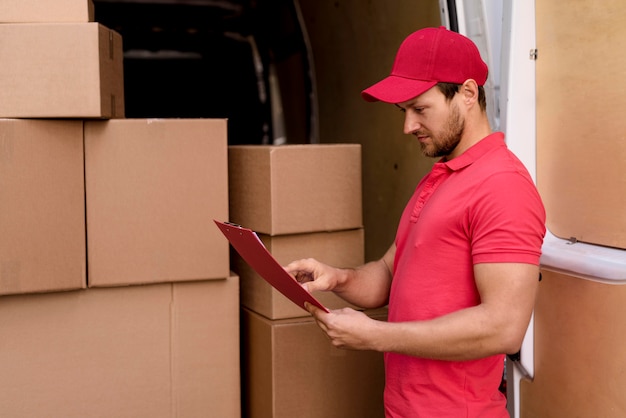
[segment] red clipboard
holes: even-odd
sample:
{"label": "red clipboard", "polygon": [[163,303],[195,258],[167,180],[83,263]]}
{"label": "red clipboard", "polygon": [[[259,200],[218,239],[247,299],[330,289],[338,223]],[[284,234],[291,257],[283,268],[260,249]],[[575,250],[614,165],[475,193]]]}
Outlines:
{"label": "red clipboard", "polygon": [[304,302],[308,302],[313,305],[329,313],[329,310],[317,300],[314,296],[301,286],[296,279],[287,273],[266,248],[255,232],[250,229],[232,223],[213,220],[233,247],[239,254],[262,278],[297,305],[304,309]]}

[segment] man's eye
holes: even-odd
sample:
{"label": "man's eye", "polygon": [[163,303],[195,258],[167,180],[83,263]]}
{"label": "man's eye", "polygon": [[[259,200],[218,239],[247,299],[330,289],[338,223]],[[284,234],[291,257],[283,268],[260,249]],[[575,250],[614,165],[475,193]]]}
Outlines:
{"label": "man's eye", "polygon": [[413,109],[415,110],[414,111],[418,113],[423,113],[424,109],[425,108],[418,107]]}

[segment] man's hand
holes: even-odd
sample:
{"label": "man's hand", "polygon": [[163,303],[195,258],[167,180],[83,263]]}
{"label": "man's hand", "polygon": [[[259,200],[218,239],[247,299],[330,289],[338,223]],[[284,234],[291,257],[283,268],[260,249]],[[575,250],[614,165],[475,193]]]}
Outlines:
{"label": "man's hand", "polygon": [[311,258],[293,261],[283,268],[290,274],[309,292],[318,291],[331,291],[336,287],[339,270],[330,266],[324,264]]}
{"label": "man's hand", "polygon": [[377,334],[376,329],[384,323],[368,317],[365,313],[349,308],[344,308],[327,313],[317,307],[305,302],[305,307],[315,319],[318,325],[330,340],[333,346],[344,349],[363,350],[376,350],[373,343],[374,338]]}

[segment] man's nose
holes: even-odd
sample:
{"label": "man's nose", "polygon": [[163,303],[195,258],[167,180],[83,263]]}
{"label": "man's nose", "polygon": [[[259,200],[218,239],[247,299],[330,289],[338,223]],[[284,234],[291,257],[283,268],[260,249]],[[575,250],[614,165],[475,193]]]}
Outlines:
{"label": "man's nose", "polygon": [[421,127],[420,123],[419,122],[415,116],[410,114],[411,113],[407,111],[405,115],[404,126],[404,133],[407,134],[412,134],[418,131]]}

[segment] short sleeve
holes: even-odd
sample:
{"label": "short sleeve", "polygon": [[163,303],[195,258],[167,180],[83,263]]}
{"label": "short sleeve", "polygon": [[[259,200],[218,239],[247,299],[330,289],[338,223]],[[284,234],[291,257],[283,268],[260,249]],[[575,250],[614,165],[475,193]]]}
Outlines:
{"label": "short sleeve", "polygon": [[542,244],[545,233],[545,210],[536,187],[529,177],[515,171],[495,174],[484,180],[473,196],[474,203],[468,206],[468,229],[471,245],[473,263],[506,262],[526,263],[539,265]]}

